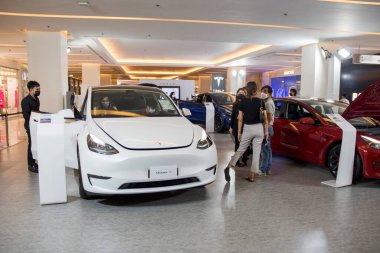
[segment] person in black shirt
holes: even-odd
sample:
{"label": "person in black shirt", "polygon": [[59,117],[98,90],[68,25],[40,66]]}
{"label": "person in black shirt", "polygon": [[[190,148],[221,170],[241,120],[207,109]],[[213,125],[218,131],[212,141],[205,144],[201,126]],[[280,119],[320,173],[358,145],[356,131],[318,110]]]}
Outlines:
{"label": "person in black shirt", "polygon": [[39,111],[40,106],[40,102],[38,98],[40,94],[40,85],[38,82],[34,81],[30,81],[27,83],[27,87],[29,91],[29,94],[22,100],[21,104],[23,116],[25,120],[24,126],[27,134],[28,136],[28,150],[27,154],[28,160],[28,170],[35,173],[38,173],[38,166],[34,159],[33,158],[31,151],[31,137],[30,133],[29,122],[32,110],[33,111]]}
{"label": "person in black shirt", "polygon": [[[239,88],[236,94],[236,101],[234,102],[231,117],[231,128],[229,129],[230,133],[234,135],[235,151],[234,149],[235,153],[239,147],[240,142],[238,138],[238,117],[239,111],[238,109],[241,102],[246,96],[246,89],[244,86],[243,88]],[[237,164],[238,167],[243,167],[247,165],[247,162],[250,150],[248,147],[247,149],[239,160]]]}
{"label": "person in black shirt", "polygon": [[[226,182],[230,181],[229,169],[234,167],[241,156],[252,142],[252,160],[251,171],[249,175],[246,179],[253,183],[255,175],[260,176],[259,163],[262,143],[264,138],[268,139],[268,124],[266,119],[265,104],[262,99],[257,97],[257,84],[254,82],[247,82],[247,97],[243,99],[239,105],[238,128],[238,138],[240,141],[240,146],[231,159],[224,171]],[[263,117],[264,122],[260,122]],[[244,132],[243,129],[243,122],[244,124]]]}

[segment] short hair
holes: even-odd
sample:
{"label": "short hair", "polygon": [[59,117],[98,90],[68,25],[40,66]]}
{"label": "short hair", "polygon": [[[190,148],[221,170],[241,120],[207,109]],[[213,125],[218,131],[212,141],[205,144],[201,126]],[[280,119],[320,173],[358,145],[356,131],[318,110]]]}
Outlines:
{"label": "short hair", "polygon": [[267,85],[266,85],[262,87],[262,91],[263,89],[267,89],[269,94],[271,94],[272,96],[273,92],[273,88],[271,86]]}
{"label": "short hair", "polygon": [[27,86],[28,90],[29,90],[35,87],[40,87],[40,84],[36,81],[29,81],[27,84]]}
{"label": "short hair", "polygon": [[297,95],[297,89],[296,88],[292,88],[289,90],[294,92],[294,95]]}
{"label": "short hair", "polygon": [[347,97],[345,93],[342,95],[345,97]]}

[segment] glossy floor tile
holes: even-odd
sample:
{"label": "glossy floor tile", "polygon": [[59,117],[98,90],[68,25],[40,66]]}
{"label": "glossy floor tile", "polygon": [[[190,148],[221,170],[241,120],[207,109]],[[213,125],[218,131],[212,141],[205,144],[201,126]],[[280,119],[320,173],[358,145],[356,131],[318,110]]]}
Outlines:
{"label": "glossy floor tile", "polygon": [[107,199],[83,200],[78,197],[77,180],[72,170],[67,170],[67,181],[69,200],[67,204],[39,206],[38,175],[27,172],[26,165],[26,142],[0,151],[0,252],[310,252],[314,253],[333,252],[380,252],[380,181],[365,181],[358,185],[337,189],[321,185],[321,181],[332,179],[328,171],[319,167],[280,157],[275,157],[271,176],[258,179],[253,183],[243,180],[249,168],[240,168],[232,174],[232,183],[226,184],[224,180],[223,169],[232,154],[233,147],[228,134],[214,134],[215,142],[218,148],[219,173],[216,181],[208,186],[184,191],[158,194],[117,197]]}

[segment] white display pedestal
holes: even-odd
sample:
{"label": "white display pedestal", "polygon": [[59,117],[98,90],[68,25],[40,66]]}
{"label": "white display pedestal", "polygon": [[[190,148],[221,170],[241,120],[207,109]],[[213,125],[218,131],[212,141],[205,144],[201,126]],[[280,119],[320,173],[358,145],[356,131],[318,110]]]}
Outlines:
{"label": "white display pedestal", "polygon": [[61,112],[57,114],[40,114],[40,119],[37,125],[37,148],[39,171],[40,205],[48,204],[67,203],[66,182],[66,178],[64,158],[64,116]]}
{"label": "white display pedestal", "polygon": [[340,187],[347,186],[352,184],[353,174],[354,159],[355,155],[356,139],[356,128],[344,119],[341,115],[337,114],[327,114],[327,116],[341,128],[343,132],[342,137],[341,151],[340,153],[338,171],[336,180],[332,180],[321,182],[322,184],[327,185],[333,187]]}
{"label": "white display pedestal", "polygon": [[206,108],[206,132],[211,133],[215,132],[214,131],[214,125],[215,113],[215,109],[213,105],[213,103],[209,102],[204,103],[204,104]]}

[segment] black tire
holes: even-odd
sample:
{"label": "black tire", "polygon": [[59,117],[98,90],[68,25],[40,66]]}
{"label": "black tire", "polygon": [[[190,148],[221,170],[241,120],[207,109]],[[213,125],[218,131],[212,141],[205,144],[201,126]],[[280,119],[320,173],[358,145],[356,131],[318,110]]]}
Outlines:
{"label": "black tire", "polygon": [[224,125],[223,120],[221,116],[217,114],[218,115],[215,115],[214,127],[214,131],[219,133],[223,133],[224,131]]}
{"label": "black tire", "polygon": [[[338,145],[333,146],[329,152],[327,158],[327,166],[330,172],[334,177],[335,178],[337,177],[339,161],[341,146],[341,144],[336,144]],[[363,172],[362,162],[360,157],[358,153],[355,154],[354,165],[353,178],[352,183],[357,183],[362,177],[362,170]]]}
{"label": "black tire", "polygon": [[79,152],[79,148],[78,146],[77,153],[78,164],[79,180],[79,194],[81,198],[86,199],[94,199],[95,197],[95,195],[88,192],[84,189],[83,185],[83,181],[81,169],[80,160]]}

